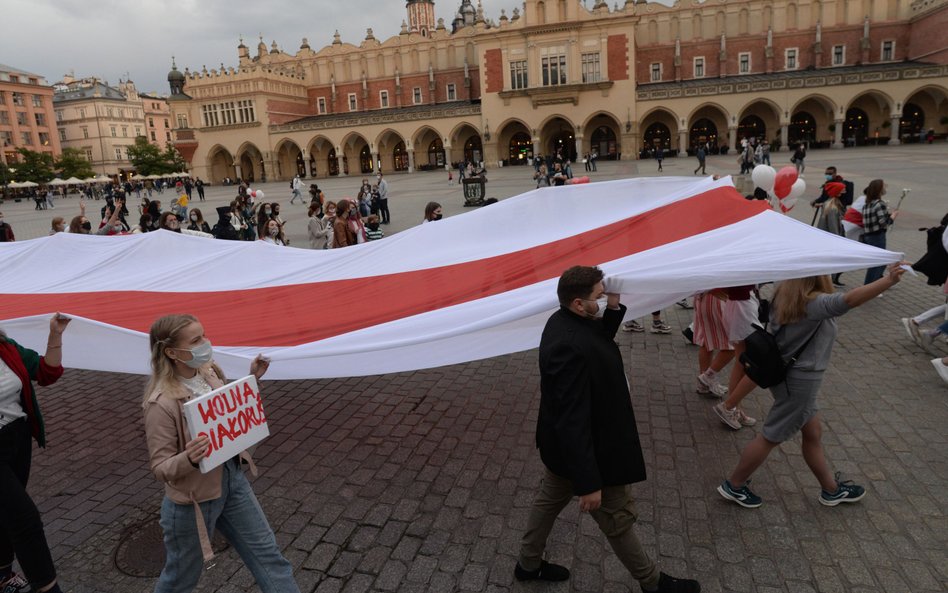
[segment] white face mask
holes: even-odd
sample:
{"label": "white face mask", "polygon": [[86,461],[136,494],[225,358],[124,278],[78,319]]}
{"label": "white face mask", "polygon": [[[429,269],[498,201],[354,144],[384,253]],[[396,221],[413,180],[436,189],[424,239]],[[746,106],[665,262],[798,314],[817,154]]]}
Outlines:
{"label": "white face mask", "polygon": [[277,227],[271,227],[268,232],[271,237],[276,237],[279,233],[279,228]]}
{"label": "white face mask", "polygon": [[192,221],[196,222],[198,219],[197,215],[191,215],[190,218]]}
{"label": "white face mask", "polygon": [[598,310],[595,315],[596,318],[601,318],[608,306],[608,302],[607,297],[604,296],[596,300],[596,303],[598,307]]}
{"label": "white face mask", "polygon": [[191,349],[186,349],[178,348],[178,350],[186,350],[192,354],[192,358],[187,361],[180,361],[190,368],[196,369],[201,367],[208,363],[212,360],[213,353],[211,341],[206,340],[205,341]]}

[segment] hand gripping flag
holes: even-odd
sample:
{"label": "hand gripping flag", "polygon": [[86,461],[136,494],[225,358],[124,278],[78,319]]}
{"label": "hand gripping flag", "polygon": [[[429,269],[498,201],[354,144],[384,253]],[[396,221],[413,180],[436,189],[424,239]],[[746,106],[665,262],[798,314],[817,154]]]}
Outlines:
{"label": "hand gripping flag", "polygon": [[57,310],[74,318],[64,338],[64,364],[69,367],[145,374],[149,372],[148,329],[155,318],[168,313],[192,313],[200,319],[215,348],[215,358],[231,377],[245,374],[250,360],[260,352],[273,359],[267,378],[286,379],[355,376],[413,370],[475,360],[534,348],[547,318],[557,307],[556,286],[559,275],[571,265],[600,265],[628,307],[629,317],[638,317],[702,290],[864,268],[899,261],[900,255],[826,233],[770,210],[765,203],[744,200],[727,180],[668,178],[633,179],[538,189],[462,215],[412,228],[380,241],[329,251],[279,247],[265,243],[209,240],[165,231],[115,237],[63,234],[22,242],[0,244],[0,264],[7,280],[0,292],[0,326],[20,342],[41,351],[45,344],[49,316]]}

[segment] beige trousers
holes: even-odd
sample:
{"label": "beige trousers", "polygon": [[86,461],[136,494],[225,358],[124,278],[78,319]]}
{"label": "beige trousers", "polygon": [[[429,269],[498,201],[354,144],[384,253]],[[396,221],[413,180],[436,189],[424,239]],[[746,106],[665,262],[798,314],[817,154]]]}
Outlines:
{"label": "beige trousers", "polygon": [[[631,528],[637,519],[634,503],[629,494],[628,486],[606,486],[602,490],[602,502],[600,508],[590,513],[607,539],[619,559],[637,581],[645,588],[654,588],[658,584],[660,573],[656,565],[648,556]],[[526,531],[521,541],[519,564],[524,569],[530,571],[539,569],[548,536],[559,513],[574,498],[572,482],[556,475],[545,468],[544,476],[530,512]]]}

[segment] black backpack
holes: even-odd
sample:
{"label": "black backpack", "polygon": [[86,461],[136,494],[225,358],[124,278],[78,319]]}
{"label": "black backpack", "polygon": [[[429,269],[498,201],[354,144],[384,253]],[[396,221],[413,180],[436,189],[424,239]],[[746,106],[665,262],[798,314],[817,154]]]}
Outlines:
{"label": "black backpack", "polygon": [[754,332],[745,338],[745,350],[740,356],[740,362],[744,368],[745,374],[755,382],[759,387],[766,388],[782,383],[785,379],[788,371],[795,363],[815,336],[822,325],[821,320],[808,339],[793,355],[789,360],[785,361],[777,343],[776,336],[787,326],[781,326],[776,335],[772,334],[762,327],[755,324]]}

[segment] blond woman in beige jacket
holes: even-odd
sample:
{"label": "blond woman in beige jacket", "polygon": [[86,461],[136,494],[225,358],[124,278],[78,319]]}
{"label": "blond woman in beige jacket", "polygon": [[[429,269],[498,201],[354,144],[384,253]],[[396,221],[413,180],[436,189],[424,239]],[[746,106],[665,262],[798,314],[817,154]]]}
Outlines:
{"label": "blond woman in beige jacket", "polygon": [[[206,437],[190,438],[183,414],[182,404],[193,396],[202,395],[224,385],[226,381],[222,372],[212,360],[212,348],[199,321],[191,315],[169,315],[156,320],[150,330],[152,375],[145,392],[144,420],[151,470],[165,486],[165,495],[161,508],[160,524],[163,530],[167,559],[155,589],[156,593],[183,593],[192,591],[197,584],[205,561],[213,557],[209,539],[216,528],[220,530],[245,562],[264,593],[300,593],[289,563],[282,555],[266,518],[241,468],[242,462],[247,463],[254,474],[256,469],[248,453],[243,453],[205,474],[201,473],[198,464],[205,456],[210,443]],[[250,371],[259,380],[267,370],[268,360],[258,356],[251,364]]]}

